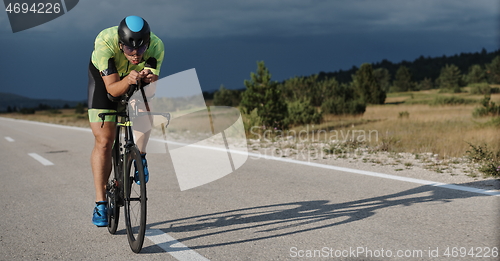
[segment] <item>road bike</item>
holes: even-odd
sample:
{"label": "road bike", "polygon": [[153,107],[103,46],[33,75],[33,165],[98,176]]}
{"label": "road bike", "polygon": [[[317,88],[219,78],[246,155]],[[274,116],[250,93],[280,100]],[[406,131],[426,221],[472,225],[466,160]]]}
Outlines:
{"label": "road bike", "polygon": [[[138,148],[134,141],[133,126],[134,119],[138,117],[150,117],[153,115],[160,115],[166,118],[166,124],[162,122],[162,130],[164,131],[170,121],[170,113],[157,113],[151,112],[143,89],[138,85],[132,85],[127,94],[117,98],[107,95],[112,100],[118,102],[125,107],[124,111],[97,114],[103,122],[106,116],[116,116],[116,135],[112,150],[112,160],[113,172],[110,176],[106,188],[107,207],[108,209],[108,230],[111,234],[115,234],[117,230],[120,213],[120,208],[124,206],[124,213],[128,242],[133,252],[138,253],[142,250],[146,228],[147,202],[146,185],[143,165],[141,156]],[[132,109],[128,105],[130,99],[135,91],[141,91],[143,100],[135,100],[135,105]],[[140,112],[137,105],[141,102],[145,104],[147,112]],[[134,175],[137,169],[139,175]]]}

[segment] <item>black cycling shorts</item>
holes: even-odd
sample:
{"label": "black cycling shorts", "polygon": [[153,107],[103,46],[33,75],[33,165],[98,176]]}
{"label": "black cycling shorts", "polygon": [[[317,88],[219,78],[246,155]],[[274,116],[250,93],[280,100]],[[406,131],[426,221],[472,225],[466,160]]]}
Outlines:
{"label": "black cycling shorts", "polygon": [[88,74],[89,79],[88,84],[88,109],[102,109],[117,110],[118,103],[110,101],[107,96],[107,90],[104,82],[98,69],[94,65],[90,60]]}

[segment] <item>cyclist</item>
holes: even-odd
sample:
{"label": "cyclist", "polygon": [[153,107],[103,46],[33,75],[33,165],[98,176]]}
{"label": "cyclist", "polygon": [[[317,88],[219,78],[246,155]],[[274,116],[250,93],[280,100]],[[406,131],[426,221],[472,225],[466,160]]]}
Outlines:
{"label": "cyclist", "polygon": [[[90,124],[95,140],[94,148],[91,154],[91,165],[93,174],[96,197],[95,206],[92,221],[97,226],[107,226],[106,186],[112,167],[111,152],[115,134],[116,116],[106,116],[104,122],[98,117],[98,113],[116,112],[119,104],[108,99],[108,94],[114,97],[118,97],[126,93],[132,84],[136,84],[141,80],[143,86],[157,81],[164,55],[164,45],[160,38],[151,32],[148,24],[143,18],[136,16],[128,16],[121,21],[119,25],[102,30],[96,37],[94,47],[89,65],[88,104],[88,112]],[[147,170],[146,151],[146,144],[149,137],[149,132],[143,132],[135,131],[137,145],[141,153],[147,181],[149,177]]]}

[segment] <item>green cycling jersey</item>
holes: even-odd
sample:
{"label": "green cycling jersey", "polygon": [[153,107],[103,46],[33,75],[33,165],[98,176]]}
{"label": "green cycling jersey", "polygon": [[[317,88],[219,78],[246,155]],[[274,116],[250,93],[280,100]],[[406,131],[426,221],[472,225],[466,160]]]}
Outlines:
{"label": "green cycling jersey", "polygon": [[94,49],[92,53],[91,60],[94,66],[98,69],[102,76],[110,75],[114,73],[118,73],[121,79],[126,76],[133,70],[140,71],[144,69],[150,69],[154,74],[159,76],[161,66],[164,56],[164,46],[162,41],[155,34],[151,33],[151,38],[148,49],[146,51],[143,55],[143,60],[137,65],[130,63],[121,50],[119,46],[118,25],[110,28],[105,29],[99,33],[95,40]]}

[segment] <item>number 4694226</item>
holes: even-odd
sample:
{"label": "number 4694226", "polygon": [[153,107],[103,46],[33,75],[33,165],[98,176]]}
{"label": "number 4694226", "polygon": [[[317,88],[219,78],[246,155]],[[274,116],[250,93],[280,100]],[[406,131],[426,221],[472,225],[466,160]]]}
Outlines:
{"label": "number 4694226", "polygon": [[30,6],[29,4],[25,3],[9,3],[6,8],[6,12],[11,13],[20,14],[18,13],[23,13],[25,14],[29,12],[34,13],[60,13],[61,11],[61,4],[59,3],[34,3]]}
{"label": "number 4694226", "polygon": [[468,249],[464,247],[447,247],[444,253],[444,256],[449,257],[467,257],[465,256],[474,257],[495,257],[495,258],[499,256],[499,249],[496,247],[491,248],[489,247],[472,247]]}

